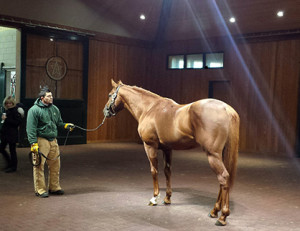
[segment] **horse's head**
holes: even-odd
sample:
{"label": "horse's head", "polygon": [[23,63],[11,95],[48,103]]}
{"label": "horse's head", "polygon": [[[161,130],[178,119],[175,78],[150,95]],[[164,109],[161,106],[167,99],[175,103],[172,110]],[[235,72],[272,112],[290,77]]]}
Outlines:
{"label": "horse's head", "polygon": [[103,110],[104,116],[110,118],[108,117],[114,116],[121,110],[123,109],[124,105],[121,99],[121,97],[118,97],[119,90],[122,85],[123,85],[121,81],[120,81],[117,83],[116,83],[112,80],[111,79],[112,87],[113,87],[109,94],[109,98]]}

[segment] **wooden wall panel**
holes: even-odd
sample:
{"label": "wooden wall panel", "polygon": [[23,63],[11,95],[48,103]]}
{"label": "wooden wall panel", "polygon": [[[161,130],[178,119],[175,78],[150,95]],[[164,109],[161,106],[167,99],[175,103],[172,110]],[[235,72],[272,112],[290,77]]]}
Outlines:
{"label": "wooden wall panel", "polygon": [[[294,148],[297,119],[298,89],[299,83],[300,40],[264,41],[248,42],[227,40],[227,39],[218,38],[207,41],[181,41],[173,42],[152,51],[152,76],[158,81],[152,81],[148,78],[146,88],[164,96],[171,98],[182,104],[208,97],[208,87],[209,81],[216,80],[226,80],[230,81],[232,90],[231,95],[231,103],[240,115],[241,119],[240,136],[240,150],[244,152],[276,154],[280,155],[290,151]],[[224,68],[216,70],[167,70],[166,65],[166,57],[170,54],[183,54],[210,51],[215,52],[224,51],[225,55]]]}
{"label": "wooden wall panel", "polygon": [[35,35],[29,34],[27,37],[27,51],[26,64],[30,66],[44,66],[50,56],[51,58],[55,53],[55,44],[49,40],[49,38],[42,36]]}
{"label": "wooden wall panel", "polygon": [[[126,84],[141,86],[143,86],[146,79],[147,71],[149,67],[150,53],[149,49],[130,45],[128,45],[92,40],[90,41],[89,60],[89,72],[88,97],[87,128],[93,128],[99,125],[103,118],[103,113],[102,111],[108,99],[108,94],[111,89],[111,78],[116,81],[120,80]],[[137,123],[135,120],[127,110],[123,110],[115,117],[107,119],[104,125],[98,130],[94,132],[89,132],[87,135],[88,142],[111,141],[138,141],[139,139],[137,131]]]}
{"label": "wooden wall panel", "polygon": [[273,111],[276,119],[278,123],[280,129],[279,131],[283,137],[283,142],[279,143],[281,144],[280,150],[285,150],[286,148],[285,144],[287,144],[294,148],[295,143],[295,139],[297,119],[298,92],[299,81],[300,47],[300,40],[290,40],[288,41],[282,41],[277,43],[277,65],[275,77],[276,79],[274,86],[274,92]]}
{"label": "wooden wall panel", "polygon": [[[83,46],[81,42],[61,40],[51,42],[47,36],[28,34],[27,37],[26,71],[26,98],[36,98],[39,92],[41,86],[48,85],[52,91],[55,98],[66,99],[82,99],[83,97],[82,87],[83,73]],[[58,81],[52,79],[47,75],[46,68],[46,62],[53,56],[59,56],[63,58],[67,65],[67,72],[64,78]]]}
{"label": "wooden wall panel", "polygon": [[[265,43],[264,45],[260,44],[242,44],[238,46],[241,56],[240,60],[236,59],[230,66],[240,66],[239,70],[237,73],[241,79],[236,85],[234,80],[233,82],[236,87],[233,88],[237,96],[242,99],[237,106],[241,117],[241,125],[242,135],[240,148],[245,151],[258,152],[264,152],[272,149],[273,143],[270,136],[270,126],[272,122],[272,112],[270,106],[272,102],[272,84],[271,80],[273,79],[275,64],[273,56],[276,56],[276,46],[271,43]],[[261,136],[265,139],[256,139]],[[233,52],[229,55],[234,56]]]}
{"label": "wooden wall panel", "polygon": [[[107,95],[111,88],[110,79],[121,80],[126,84],[137,85],[150,90],[164,97],[171,98],[179,103],[184,104],[208,97],[208,87],[210,81],[229,81],[232,90],[230,97],[231,104],[237,111],[241,117],[240,136],[240,150],[243,152],[281,155],[290,151],[294,144],[297,120],[298,89],[299,83],[300,40],[293,40],[250,42],[237,41],[233,42],[219,38],[208,41],[180,41],[168,43],[155,49],[144,48],[139,46],[106,42],[94,40],[90,40],[88,107],[88,128],[95,128],[103,119],[102,110],[108,99]],[[108,119],[101,129],[87,134],[88,142],[109,141],[128,141],[139,140],[136,129],[138,124],[125,109],[116,117]],[[206,52],[211,51],[217,52],[223,51],[225,55],[224,69],[182,70],[167,70],[167,55]]]}
{"label": "wooden wall panel", "polygon": [[[107,98],[108,90],[110,87],[109,79],[113,77],[113,70],[112,66],[114,65],[114,48],[113,44],[103,42],[99,42],[91,40],[89,48],[89,74],[88,91],[88,95],[87,128],[94,128],[98,126],[103,119],[103,115],[102,110],[105,104],[105,99]],[[107,122],[101,128],[95,132],[87,132],[87,140],[88,142],[100,140],[105,140],[109,131]]]}
{"label": "wooden wall panel", "polygon": [[78,71],[83,71],[83,54],[82,56],[83,51],[83,47],[81,43],[77,42],[71,42],[57,41],[55,47],[56,51],[56,55],[62,57],[66,60],[68,60],[68,68],[69,70]]}

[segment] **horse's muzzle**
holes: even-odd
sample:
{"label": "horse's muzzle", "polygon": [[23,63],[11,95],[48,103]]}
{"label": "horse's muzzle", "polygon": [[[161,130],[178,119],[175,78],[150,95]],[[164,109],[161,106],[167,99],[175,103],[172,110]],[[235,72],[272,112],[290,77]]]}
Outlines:
{"label": "horse's muzzle", "polygon": [[108,118],[116,115],[116,114],[110,105],[109,107],[107,106],[105,106],[103,110],[104,116]]}

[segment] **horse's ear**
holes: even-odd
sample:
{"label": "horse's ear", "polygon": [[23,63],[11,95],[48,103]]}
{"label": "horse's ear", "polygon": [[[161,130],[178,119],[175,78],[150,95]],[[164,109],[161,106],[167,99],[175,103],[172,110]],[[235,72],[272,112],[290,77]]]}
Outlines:
{"label": "horse's ear", "polygon": [[111,81],[112,87],[117,87],[118,85],[112,78]]}
{"label": "horse's ear", "polygon": [[119,85],[123,85],[122,81],[120,79],[118,83]]}

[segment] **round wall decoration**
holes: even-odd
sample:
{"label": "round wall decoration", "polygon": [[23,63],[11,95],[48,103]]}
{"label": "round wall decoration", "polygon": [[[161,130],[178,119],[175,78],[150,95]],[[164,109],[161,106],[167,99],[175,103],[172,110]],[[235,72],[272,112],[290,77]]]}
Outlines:
{"label": "round wall decoration", "polygon": [[58,81],[65,77],[65,76],[67,72],[67,65],[65,61],[62,57],[57,56],[53,56],[47,60],[46,67],[46,71],[49,77],[54,80]]}

